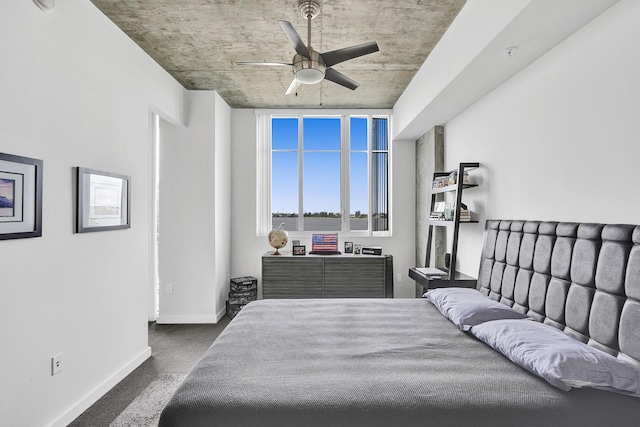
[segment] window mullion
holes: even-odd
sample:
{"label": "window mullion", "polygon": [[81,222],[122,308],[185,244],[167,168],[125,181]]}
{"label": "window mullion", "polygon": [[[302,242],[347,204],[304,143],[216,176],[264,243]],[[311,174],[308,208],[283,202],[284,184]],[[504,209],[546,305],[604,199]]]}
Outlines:
{"label": "window mullion", "polygon": [[304,184],[303,180],[304,172],[304,158],[303,135],[304,130],[303,125],[303,116],[298,116],[298,219],[297,223],[298,225],[297,230],[304,230],[304,202],[303,197],[304,191]]}
{"label": "window mullion", "polygon": [[346,232],[350,230],[350,146],[350,116],[341,116],[341,181],[340,192],[342,225],[341,226],[342,231]]}
{"label": "window mullion", "polygon": [[368,214],[368,235],[372,235],[373,231],[373,213],[375,212],[374,199],[374,192],[372,175],[374,158],[373,153],[373,122],[372,117],[370,114],[367,118],[367,164],[368,196],[369,213]]}

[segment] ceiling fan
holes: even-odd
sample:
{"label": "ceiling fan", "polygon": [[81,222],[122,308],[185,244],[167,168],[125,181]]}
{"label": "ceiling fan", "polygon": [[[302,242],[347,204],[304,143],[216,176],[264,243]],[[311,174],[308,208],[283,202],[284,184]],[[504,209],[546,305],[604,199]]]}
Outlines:
{"label": "ceiling fan", "polygon": [[358,87],[358,83],[343,74],[332,68],[336,64],[365,55],[379,51],[379,47],[375,41],[323,53],[316,52],[311,46],[311,21],[319,14],[320,6],[314,1],[303,1],[299,6],[300,13],[307,19],[308,45],[306,45],[290,22],[280,20],[279,24],[296,52],[291,63],[269,62],[236,62],[240,65],[289,66],[293,68],[294,78],[286,91],[286,95],[296,92],[300,84],[315,84],[325,79],[353,90]]}

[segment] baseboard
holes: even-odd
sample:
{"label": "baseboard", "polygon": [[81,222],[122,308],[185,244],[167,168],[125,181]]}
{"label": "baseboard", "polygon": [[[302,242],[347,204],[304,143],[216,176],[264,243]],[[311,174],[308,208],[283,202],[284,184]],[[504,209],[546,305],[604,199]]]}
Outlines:
{"label": "baseboard", "polygon": [[57,420],[52,425],[52,427],[64,427],[68,425],[121,381],[151,356],[152,352],[151,347],[148,347],[105,381],[92,391],[84,398],[71,408]]}
{"label": "baseboard", "polygon": [[217,319],[216,323],[222,319],[222,318],[226,313],[226,307],[224,307],[216,314]]}
{"label": "baseboard", "polygon": [[156,324],[214,324],[218,322],[219,318],[215,315],[210,314],[202,315],[164,315],[160,314],[156,319]]}

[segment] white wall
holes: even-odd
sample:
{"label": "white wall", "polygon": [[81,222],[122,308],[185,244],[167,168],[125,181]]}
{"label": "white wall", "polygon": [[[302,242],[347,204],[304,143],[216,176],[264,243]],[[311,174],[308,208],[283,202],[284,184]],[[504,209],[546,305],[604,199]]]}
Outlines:
{"label": "white wall", "polygon": [[[483,218],[548,220],[637,224],[640,205],[635,189],[638,179],[640,120],[640,25],[640,1],[623,0],[447,124],[445,130],[447,167],[453,167],[458,161],[478,161],[483,165],[479,173],[484,187],[469,192],[471,203],[479,203]],[[464,273],[477,274],[482,234],[481,227],[476,227],[477,232],[461,233],[460,248],[460,268]]]}
{"label": "white wall", "polygon": [[[0,241],[0,332],[2,377],[0,381],[0,424],[10,426],[65,425],[150,355],[147,339],[147,307],[149,282],[150,202],[150,160],[149,109],[159,111],[169,120],[180,122],[183,115],[183,88],[127,38],[88,1],[59,1],[52,12],[43,12],[30,1],[2,1],[0,8],[0,152],[43,159],[44,165],[43,235],[39,238]],[[81,166],[130,175],[132,179],[131,229],[97,233],[74,234],[72,167]],[[50,375],[50,357],[63,352],[64,370],[55,376]]]}
{"label": "white wall", "polygon": [[189,91],[187,97],[188,127],[176,127],[161,121],[160,138],[160,173],[159,240],[158,257],[160,290],[158,323],[215,323],[224,315],[230,265],[230,233],[228,225],[230,221],[230,122],[231,110],[215,91]]}
{"label": "white wall", "polygon": [[[231,253],[231,277],[254,276],[261,282],[261,258],[263,254],[274,249],[269,246],[266,236],[256,236],[256,116],[254,110],[244,109],[235,109],[232,114],[232,156],[231,187],[232,191],[231,204],[232,208],[231,227],[232,238]],[[415,297],[414,282],[408,278],[408,269],[414,266],[414,246],[415,218],[414,145],[403,141],[392,141],[392,237],[338,238],[341,246],[345,240],[382,246],[384,253],[394,255],[394,297]],[[310,237],[306,240],[300,239],[302,244],[310,245]],[[397,280],[398,273],[402,277]]]}
{"label": "white wall", "polygon": [[[427,58],[394,106],[394,137],[410,140],[416,140],[434,126],[443,124],[453,113],[462,109],[470,102],[483,94],[485,83],[475,75],[476,84],[461,92],[455,90],[459,85],[460,77],[493,39],[529,4],[532,0],[485,0],[467,2]],[[497,71],[491,74],[498,75],[502,73]]]}
{"label": "white wall", "polygon": [[[484,0],[467,2],[445,33],[394,106],[395,139],[416,140],[434,126],[444,124],[523,69],[576,31],[601,14],[619,0]],[[506,55],[506,49],[516,47],[514,55]]]}

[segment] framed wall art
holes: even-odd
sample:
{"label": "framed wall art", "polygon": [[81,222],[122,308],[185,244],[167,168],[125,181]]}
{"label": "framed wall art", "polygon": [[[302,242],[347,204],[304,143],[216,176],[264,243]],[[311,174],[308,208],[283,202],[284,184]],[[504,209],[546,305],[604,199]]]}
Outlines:
{"label": "framed wall art", "polygon": [[77,206],[76,233],[116,230],[130,228],[130,220],[131,180],[129,176],[77,167]]}
{"label": "framed wall art", "polygon": [[0,240],[25,238],[42,236],[42,200],[43,166],[42,160],[8,154],[0,153]]}

